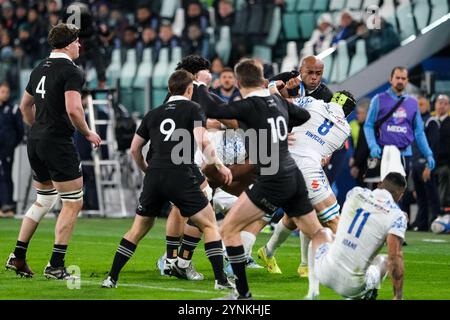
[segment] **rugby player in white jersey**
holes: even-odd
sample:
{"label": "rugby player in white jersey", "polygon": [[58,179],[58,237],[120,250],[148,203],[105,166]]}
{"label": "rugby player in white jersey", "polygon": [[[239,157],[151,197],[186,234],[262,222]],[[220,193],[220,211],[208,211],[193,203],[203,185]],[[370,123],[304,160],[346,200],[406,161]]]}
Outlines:
{"label": "rugby player in white jersey", "polygon": [[[348,299],[375,299],[382,281],[388,272],[392,280],[395,301],[403,298],[403,275],[404,271],[402,246],[407,226],[407,216],[397,205],[406,188],[406,180],[400,173],[390,172],[374,191],[357,187],[353,188],[347,195],[334,241],[331,231],[325,227],[312,241],[309,255],[310,277],[308,298],[317,299],[319,295],[319,283],[332,289],[337,293]],[[377,255],[385,242],[387,243],[388,255]]]}
{"label": "rugby player in white jersey", "polygon": [[[350,134],[351,130],[346,118],[354,109],[356,102],[352,95],[345,91],[339,91],[334,94],[330,103],[326,103],[322,100],[317,100],[312,97],[301,97],[293,99],[293,103],[305,109],[311,114],[311,118],[304,125],[293,128],[292,132],[295,136],[295,142],[288,147],[291,154],[304,176],[308,189],[308,195],[321,223],[335,232],[339,221],[339,213],[340,207],[332,190],[321,164],[323,159],[330,157],[332,153],[343,146]],[[290,218],[284,215],[276,226],[272,236],[266,245],[258,250],[258,257],[263,260],[269,272],[274,273],[281,273],[274,256],[276,250],[287,238],[296,227]],[[301,234],[302,240],[301,252],[302,260],[297,272],[302,277],[306,277],[308,273],[307,264],[307,252],[310,239]],[[276,84],[270,83],[271,93],[277,93]]]}

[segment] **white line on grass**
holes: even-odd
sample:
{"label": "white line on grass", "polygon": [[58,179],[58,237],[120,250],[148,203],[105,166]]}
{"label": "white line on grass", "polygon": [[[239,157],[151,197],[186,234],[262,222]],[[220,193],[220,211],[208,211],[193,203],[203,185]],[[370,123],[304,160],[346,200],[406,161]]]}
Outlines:
{"label": "white line on grass", "polygon": [[[216,295],[220,293],[220,291],[212,291],[204,290],[190,289],[178,288],[168,287],[164,287],[145,285],[129,283],[122,283],[118,286],[125,287],[134,287],[138,288],[151,289],[167,291],[186,292],[190,292],[208,294],[214,294]],[[82,280],[82,283],[98,285],[99,284],[98,282],[88,281]],[[269,296],[263,295],[255,295],[255,297],[260,297],[264,298]],[[223,291],[224,294],[228,291]]]}

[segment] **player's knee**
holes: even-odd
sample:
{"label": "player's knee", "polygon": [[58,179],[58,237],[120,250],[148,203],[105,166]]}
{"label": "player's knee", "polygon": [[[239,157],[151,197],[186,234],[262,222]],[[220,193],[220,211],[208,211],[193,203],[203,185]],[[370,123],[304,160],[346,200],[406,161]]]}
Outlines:
{"label": "player's knee", "polygon": [[48,190],[39,190],[38,188],[36,202],[30,207],[25,216],[38,223],[39,223],[44,216],[53,208],[56,203],[58,199],[58,194],[56,189]]}
{"label": "player's knee", "polygon": [[78,190],[67,192],[60,192],[59,194],[63,203],[63,206],[69,207],[73,210],[78,212],[82,209],[83,203],[83,194],[84,194],[82,189],[78,189]]}

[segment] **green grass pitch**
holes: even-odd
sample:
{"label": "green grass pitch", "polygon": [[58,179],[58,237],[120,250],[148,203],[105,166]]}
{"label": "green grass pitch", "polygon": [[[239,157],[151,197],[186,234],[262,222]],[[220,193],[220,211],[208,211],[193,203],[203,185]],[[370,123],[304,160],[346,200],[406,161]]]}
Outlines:
{"label": "green grass pitch", "polygon": [[[50,257],[54,236],[55,219],[44,219],[38,229],[29,247],[27,258],[30,266],[36,274],[33,279],[17,278],[13,271],[4,271],[3,264],[0,273],[0,300],[17,299],[47,300],[70,299],[103,299],[196,300],[210,299],[223,296],[226,292],[213,290],[214,280],[210,265],[204,253],[203,242],[200,243],[193,259],[196,268],[206,276],[204,281],[192,282],[171,277],[161,277],[155,266],[156,260],[165,251],[164,219],[159,219],[152,230],[140,243],[135,254],[122,271],[117,289],[103,289],[99,286],[109,270],[118,244],[121,238],[131,225],[132,219],[85,219],[78,220],[66,257],[66,266],[75,265],[79,267],[81,272],[81,282],[80,289],[67,289],[67,282],[44,279],[42,272]],[[439,299],[450,300],[450,236],[416,232],[408,232],[407,237],[408,245],[404,247],[405,270],[404,299]],[[264,269],[251,269],[247,272],[251,290],[255,299],[274,300],[300,300],[307,294],[307,279],[300,279],[296,272],[299,261],[299,239],[292,236],[278,251],[276,256],[283,275],[271,275]],[[16,219],[10,220],[0,219],[0,261],[4,264],[9,254],[13,250],[20,226],[21,220]],[[379,292],[379,299],[392,299],[392,286],[388,277]],[[342,299],[325,287],[321,287],[321,299]],[[267,241],[270,235],[260,234],[254,247],[254,257],[257,261],[256,250]]]}

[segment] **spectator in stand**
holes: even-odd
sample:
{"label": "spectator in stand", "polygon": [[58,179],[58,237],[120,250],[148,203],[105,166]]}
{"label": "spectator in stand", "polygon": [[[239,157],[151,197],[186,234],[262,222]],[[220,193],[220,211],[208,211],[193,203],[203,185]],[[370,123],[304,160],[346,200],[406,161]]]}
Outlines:
{"label": "spectator in stand", "polygon": [[0,60],[4,62],[12,62],[15,58],[15,54],[13,48],[11,37],[8,30],[2,30],[0,34]]}
{"label": "spectator in stand", "polygon": [[138,43],[137,48],[138,61],[142,61],[144,48],[145,49],[150,47],[153,52],[152,53],[152,60],[155,61],[155,57],[154,50],[156,41],[158,36],[156,31],[149,26],[143,29],[141,36],[141,38]]}
{"label": "spectator in stand", "polygon": [[161,24],[159,32],[159,36],[155,44],[155,54],[157,59],[158,59],[161,48],[169,48],[169,57],[171,53],[171,49],[175,47],[177,47],[181,45],[179,38],[175,35],[173,33],[172,28],[170,23],[166,22]]}
{"label": "spectator in stand", "polygon": [[185,14],[185,28],[182,34],[187,34],[188,30],[188,26],[193,24],[197,24],[203,33],[206,33],[207,29],[209,25],[209,15],[207,11],[203,9],[202,4],[197,0],[192,0],[188,5]]}
{"label": "spectator in stand", "polygon": [[219,56],[216,56],[212,59],[211,64],[211,73],[212,77],[211,86],[214,90],[220,86],[220,82],[219,77],[220,79],[220,74],[224,68],[224,66],[223,62]]}
{"label": "spectator in stand", "polygon": [[331,15],[327,13],[325,13],[320,16],[318,20],[317,27],[313,32],[310,39],[305,43],[300,57],[304,57],[310,55],[316,55],[329,48],[333,39],[334,35],[334,28]]}
{"label": "spectator in stand", "polygon": [[2,25],[4,29],[8,30],[8,31],[12,37],[16,37],[16,31],[17,25],[15,20],[14,9],[13,5],[8,1],[2,3],[1,7],[1,11],[2,13],[0,17],[1,21],[1,25]]}
{"label": "spectator in stand", "polygon": [[158,30],[160,22],[158,16],[150,10],[149,6],[145,4],[140,4],[137,9],[136,14],[136,27],[139,34],[140,35],[145,27],[149,26],[154,30]]}
{"label": "spectator in stand", "polygon": [[353,155],[350,159],[349,163],[350,171],[351,176],[355,179],[358,186],[363,187],[367,187],[363,180],[363,176],[367,169],[367,159],[369,156],[370,151],[369,150],[363,128],[366,119],[369,106],[371,100],[365,99],[359,101],[356,110],[356,119],[350,122],[351,132],[352,132],[351,139],[353,147]]}
{"label": "spectator in stand", "polygon": [[47,3],[47,12],[50,14],[55,13],[59,15],[61,12],[61,8],[62,2],[60,2],[53,0],[49,0]]}
{"label": "spectator in stand", "polygon": [[439,135],[439,143],[437,159],[437,166],[436,171],[441,208],[441,215],[450,213],[450,136],[450,118],[449,114],[450,110],[449,99],[448,95],[439,95],[436,100],[434,105],[437,118],[440,124]]}
{"label": "spectator in stand", "polygon": [[356,31],[359,25],[360,24],[356,21],[354,19],[351,12],[347,10],[343,10],[341,14],[340,24],[336,31],[331,44],[332,46],[336,46],[340,40],[346,40],[347,44],[348,52],[350,57],[354,55],[356,47],[355,42],[356,36]]}
{"label": "spectator in stand", "polygon": [[120,47],[121,51],[121,61],[124,62],[126,61],[127,51],[130,49],[134,49],[137,47],[138,35],[137,28],[134,26],[127,26],[123,35]]}
{"label": "spectator in stand", "polygon": [[44,59],[48,54],[48,52],[44,50],[47,42],[47,26],[39,15],[37,8],[37,6],[32,6],[28,11],[27,17],[27,21],[30,26],[30,37],[36,40],[39,45],[38,51],[37,55],[38,59]]}
{"label": "spectator in stand", "polygon": [[223,100],[227,103],[230,103],[234,101],[241,100],[242,98],[239,90],[236,85],[236,80],[234,72],[232,68],[227,67],[222,70],[219,80],[220,86],[216,89],[211,89],[211,91],[217,95]]}
{"label": "spectator in stand", "polygon": [[113,30],[116,32],[115,37],[115,41],[116,39],[118,44],[120,43],[120,39],[122,39],[125,32],[125,30],[129,24],[127,20],[119,9],[114,8],[111,11],[109,22],[109,29]]}
{"label": "spectator in stand", "polygon": [[367,55],[368,63],[370,63],[376,60],[387,53],[391,51],[400,45],[400,40],[398,35],[391,24],[381,17],[380,22],[380,29],[373,29],[369,30],[365,24],[360,24],[357,29],[357,33],[359,37],[365,40],[366,51]]}
{"label": "spectator in stand", "polygon": [[192,24],[187,27],[187,33],[183,37],[182,46],[183,52],[183,56],[194,55],[198,55],[207,58],[210,56],[209,49],[209,40],[208,35],[202,32],[198,24]]}
{"label": "spectator in stand", "polygon": [[216,1],[215,10],[215,14],[216,28],[219,29],[223,26],[227,26],[231,27],[234,23],[234,18],[235,14],[232,0],[221,0],[217,2]]}
{"label": "spectator in stand", "polygon": [[[414,192],[418,207],[418,211],[416,219],[410,227],[417,231],[428,231],[433,220],[439,215],[440,209],[440,204],[435,171],[431,171],[426,165],[426,160],[421,154],[415,142],[413,144],[412,171],[411,169],[414,186]],[[425,134],[429,145],[434,154],[438,155],[439,137],[439,122],[437,118],[431,117],[430,110],[430,103],[425,96],[419,96],[418,101],[419,109],[424,125]]]}
{"label": "spectator in stand", "polygon": [[30,30],[30,26],[26,21],[19,26],[18,31],[18,37],[15,41],[15,50],[17,55],[21,57],[20,64],[21,68],[33,68],[39,57],[39,46],[38,39],[31,37]]}
{"label": "spectator in stand", "polygon": [[28,8],[25,5],[21,4],[17,6],[15,10],[15,22],[17,26],[19,26],[24,23],[27,22],[27,13]]}
{"label": "spectator in stand", "polygon": [[0,217],[13,217],[15,213],[15,204],[13,200],[13,192],[14,188],[12,178],[12,168],[14,161],[14,155],[15,149],[20,143],[22,141],[24,130],[21,113],[17,105],[12,105],[9,100],[10,94],[10,89],[8,83],[0,83]]}

